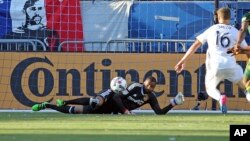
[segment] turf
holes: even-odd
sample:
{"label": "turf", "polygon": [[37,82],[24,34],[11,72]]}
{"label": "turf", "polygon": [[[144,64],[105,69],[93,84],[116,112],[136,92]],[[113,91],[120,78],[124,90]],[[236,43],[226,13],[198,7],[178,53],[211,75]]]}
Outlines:
{"label": "turf", "polygon": [[229,141],[229,126],[233,124],[248,124],[250,120],[250,115],[239,115],[229,114],[225,115],[219,114],[170,114],[161,116],[153,115],[134,115],[130,116],[122,115],[72,115],[57,113],[38,113],[0,113],[0,141],[46,141],[44,140],[51,141],[212,141]]}

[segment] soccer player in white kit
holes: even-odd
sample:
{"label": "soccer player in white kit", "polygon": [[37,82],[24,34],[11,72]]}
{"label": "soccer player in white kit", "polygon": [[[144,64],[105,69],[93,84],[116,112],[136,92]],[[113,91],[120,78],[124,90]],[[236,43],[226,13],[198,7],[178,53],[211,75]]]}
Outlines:
{"label": "soccer player in white kit", "polygon": [[[234,26],[229,25],[230,21],[230,8],[221,8],[217,10],[218,24],[212,26],[203,32],[203,33],[196,37],[196,40],[188,50],[181,60],[176,64],[175,69],[178,74],[184,69],[186,61],[190,55],[194,54],[197,49],[203,44],[207,42],[208,43],[208,47],[206,55],[206,71],[205,82],[206,90],[209,96],[218,101],[219,101],[222,113],[227,113],[227,109],[226,102],[227,104],[227,99],[226,95],[221,95],[220,91],[216,87],[220,82],[226,79],[236,84],[245,92],[245,88],[242,82],[243,74],[243,70],[236,62],[235,57],[230,54],[227,54],[227,50],[234,47],[236,43],[238,30]],[[245,40],[241,43],[241,47],[246,48],[247,44]]]}

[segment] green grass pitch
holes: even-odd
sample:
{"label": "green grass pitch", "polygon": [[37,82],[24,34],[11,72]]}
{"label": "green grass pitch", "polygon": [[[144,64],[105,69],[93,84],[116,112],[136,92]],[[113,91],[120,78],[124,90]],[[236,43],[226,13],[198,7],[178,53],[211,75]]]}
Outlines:
{"label": "green grass pitch", "polygon": [[156,115],[73,115],[58,113],[52,113],[39,112],[35,113],[0,113],[0,141],[79,141],[229,141],[229,126],[232,124],[250,124],[250,115],[241,115],[229,114],[225,115],[219,114],[169,114],[160,116]]}

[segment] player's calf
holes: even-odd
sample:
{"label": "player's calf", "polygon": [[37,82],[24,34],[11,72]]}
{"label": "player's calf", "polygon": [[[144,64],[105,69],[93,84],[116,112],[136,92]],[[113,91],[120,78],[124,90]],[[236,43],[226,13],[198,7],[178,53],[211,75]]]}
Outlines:
{"label": "player's calf", "polygon": [[225,114],[227,113],[227,96],[224,94],[222,94],[219,101],[220,107],[222,113]]}

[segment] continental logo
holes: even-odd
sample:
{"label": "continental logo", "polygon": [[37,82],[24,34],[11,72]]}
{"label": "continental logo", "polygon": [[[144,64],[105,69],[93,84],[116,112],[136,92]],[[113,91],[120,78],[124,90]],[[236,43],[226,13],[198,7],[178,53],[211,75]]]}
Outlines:
{"label": "continental logo", "polygon": [[[37,98],[58,96],[62,97],[75,96],[82,96],[86,95],[90,96],[94,96],[99,92],[95,92],[96,87],[102,90],[108,89],[110,81],[114,73],[118,76],[128,78],[132,81],[136,82],[140,82],[149,76],[155,76],[157,80],[157,87],[161,88],[156,90],[156,95],[160,96],[164,94],[168,97],[174,97],[179,90],[183,91],[186,97],[196,97],[192,94],[193,90],[197,92],[205,90],[204,82],[205,76],[205,65],[203,64],[194,68],[193,70],[184,70],[181,74],[177,74],[172,68],[163,67],[167,69],[154,69],[157,68],[163,68],[161,63],[152,66],[147,66],[141,71],[142,66],[137,70],[138,64],[131,66],[127,65],[126,67],[112,63],[118,60],[111,56],[110,58],[105,57],[97,59],[91,59],[83,63],[80,61],[76,63],[81,65],[80,66],[71,68],[61,67],[64,65],[55,65],[52,60],[46,57],[32,57],[26,58],[18,62],[11,73],[10,84],[11,91],[16,100],[22,104],[29,107],[38,102],[31,98],[24,90],[29,90],[32,96]],[[225,80],[225,84],[224,88],[229,97],[235,97],[232,90],[233,84]],[[42,79],[44,83],[42,89],[39,80],[40,78],[42,73]],[[25,78],[27,85],[22,85]],[[244,93],[239,96],[244,98]],[[139,60],[128,60],[131,62]],[[245,65],[245,61],[240,63]],[[143,56],[140,60],[144,60]],[[28,69],[30,73],[26,73]],[[71,83],[71,87],[67,86]],[[57,59],[56,62],[61,59]],[[69,80],[69,75],[71,79]]]}

